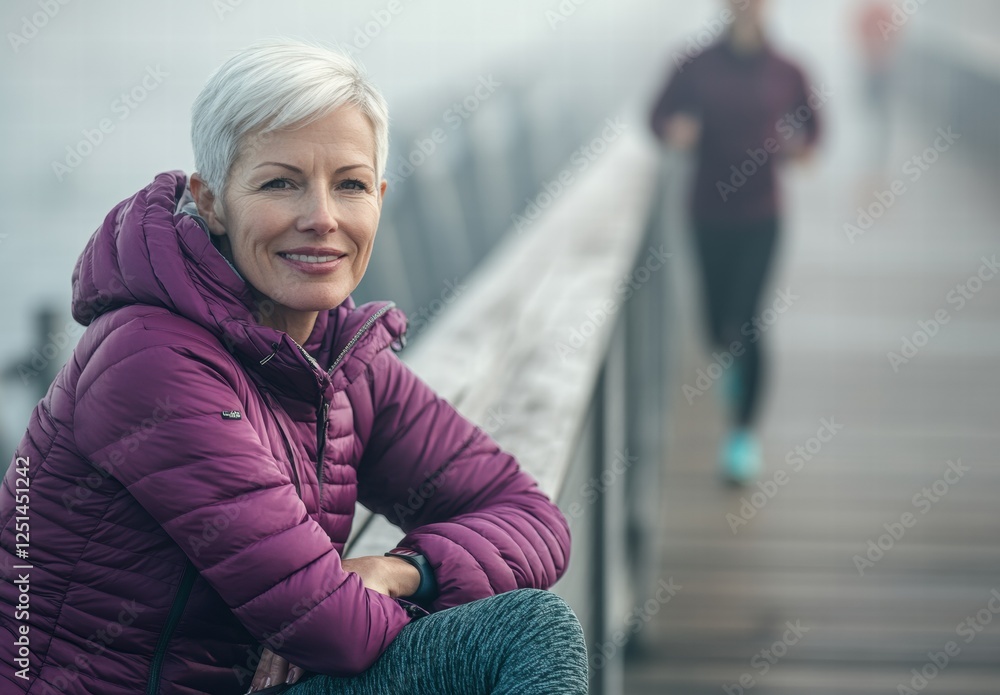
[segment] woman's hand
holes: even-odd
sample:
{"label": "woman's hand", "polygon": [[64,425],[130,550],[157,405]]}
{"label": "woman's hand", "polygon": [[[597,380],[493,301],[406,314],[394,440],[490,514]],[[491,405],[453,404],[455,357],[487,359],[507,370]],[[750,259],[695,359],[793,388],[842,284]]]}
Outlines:
{"label": "woman's hand", "polygon": [[275,654],[269,649],[265,648],[262,653],[261,658],[252,680],[250,689],[246,692],[250,693],[283,683],[296,683],[305,672],[302,668],[289,664],[287,660]]}
{"label": "woman's hand", "polygon": [[413,565],[402,559],[390,556],[366,556],[342,560],[342,566],[345,571],[357,573],[360,577],[365,588],[370,589],[394,598],[407,597],[417,592],[420,584],[420,572]]}
{"label": "woman's hand", "polygon": [[667,142],[676,149],[687,150],[694,148],[700,140],[702,127],[700,120],[692,115],[682,113],[678,113],[668,120],[664,128],[664,135]]}
{"label": "woman's hand", "polygon": [[[344,571],[358,573],[365,588],[373,590],[393,598],[410,596],[418,590],[420,581],[420,573],[414,566],[404,560],[390,556],[367,556],[342,560]],[[304,672],[302,668],[290,664],[282,657],[265,648],[251,683],[250,693],[282,683],[295,683],[301,678]]]}

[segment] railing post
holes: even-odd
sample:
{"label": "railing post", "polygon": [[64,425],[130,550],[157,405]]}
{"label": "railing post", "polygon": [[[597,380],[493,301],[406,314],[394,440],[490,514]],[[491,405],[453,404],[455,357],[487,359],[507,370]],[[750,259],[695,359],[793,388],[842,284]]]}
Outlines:
{"label": "railing post", "polygon": [[674,221],[665,212],[676,207],[678,177],[669,178],[670,169],[662,161],[658,177],[657,198],[651,207],[643,249],[639,254],[634,275],[636,283],[642,282],[641,289],[629,300],[625,313],[627,390],[626,421],[628,448],[636,463],[628,468],[626,489],[627,505],[627,540],[632,592],[637,597],[645,597],[661,571],[662,479],[667,442],[668,379],[670,358],[667,325],[676,325],[669,313],[675,310],[670,294],[671,260],[662,260],[664,252],[669,258],[672,241],[666,230]]}
{"label": "railing post", "polygon": [[626,538],[626,484],[621,458],[626,456],[626,342],[623,322],[619,322],[612,336],[596,394],[597,418],[594,434],[593,478],[600,493],[597,500],[597,527],[594,535],[595,581],[596,586],[594,611],[597,643],[592,645],[596,664],[601,665],[592,681],[594,692],[600,695],[622,695],[624,682],[625,607],[631,599]]}

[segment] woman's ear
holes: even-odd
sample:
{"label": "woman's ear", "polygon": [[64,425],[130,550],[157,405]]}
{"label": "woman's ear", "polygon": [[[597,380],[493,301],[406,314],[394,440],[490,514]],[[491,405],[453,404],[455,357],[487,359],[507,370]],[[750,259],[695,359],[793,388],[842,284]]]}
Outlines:
{"label": "woman's ear", "polygon": [[200,215],[206,222],[211,233],[218,236],[224,236],[226,232],[224,221],[216,211],[218,203],[215,195],[198,173],[192,173],[189,182],[189,186]]}

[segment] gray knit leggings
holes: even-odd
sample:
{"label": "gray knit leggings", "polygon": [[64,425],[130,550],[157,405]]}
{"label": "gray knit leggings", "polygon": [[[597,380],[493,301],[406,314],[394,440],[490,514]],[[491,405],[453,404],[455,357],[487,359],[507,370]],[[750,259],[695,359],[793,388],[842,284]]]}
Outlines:
{"label": "gray knit leggings", "polygon": [[524,589],[504,593],[422,617],[405,626],[382,656],[365,672],[355,677],[337,678],[321,675],[309,677],[284,692],[288,695],[575,695],[588,693],[587,655],[582,629],[574,613],[562,599],[547,591]]}

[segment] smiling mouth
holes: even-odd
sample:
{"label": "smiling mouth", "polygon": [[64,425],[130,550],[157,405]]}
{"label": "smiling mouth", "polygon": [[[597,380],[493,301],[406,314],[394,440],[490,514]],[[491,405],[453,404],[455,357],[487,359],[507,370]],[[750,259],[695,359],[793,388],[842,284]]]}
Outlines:
{"label": "smiling mouth", "polygon": [[342,257],[338,255],[321,255],[323,256],[286,253],[279,253],[278,255],[284,258],[294,261],[308,263],[322,263],[334,261]]}

